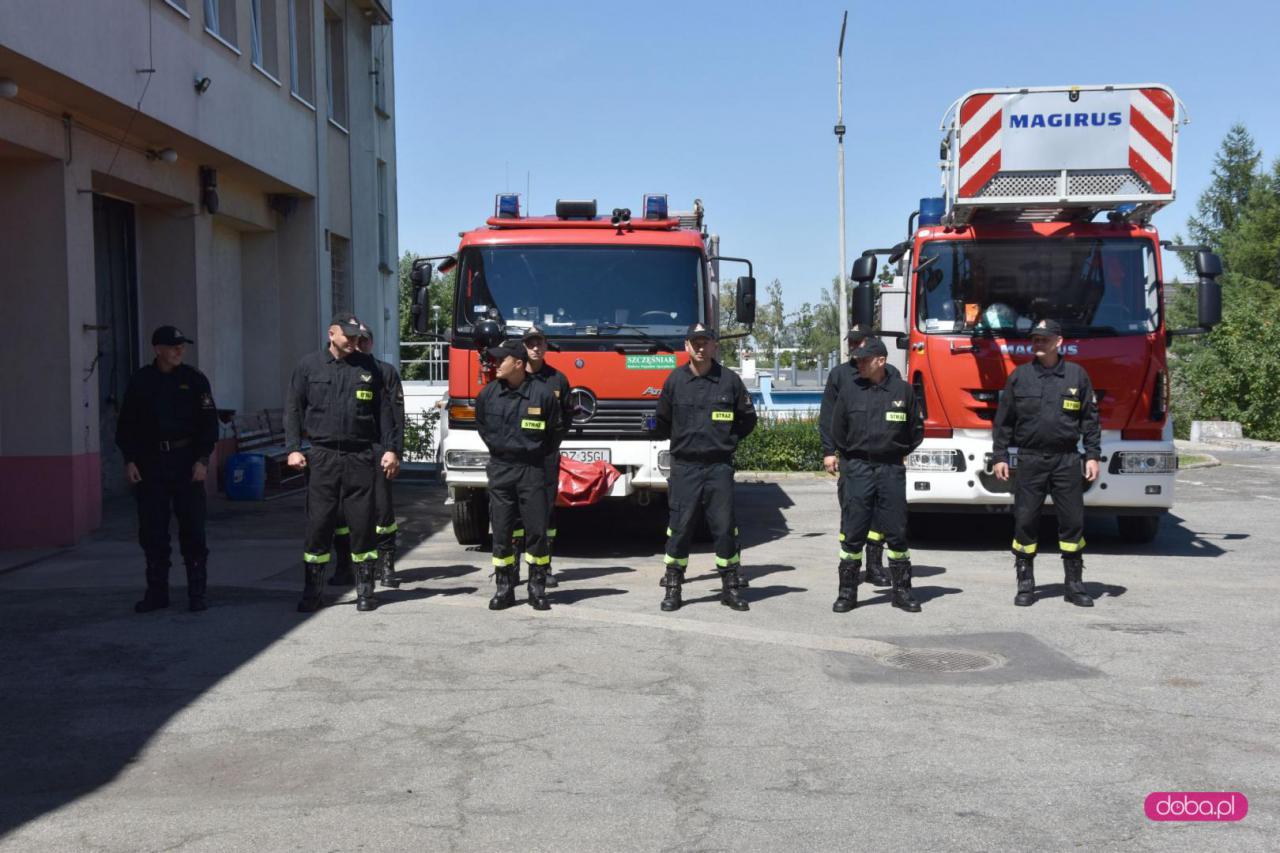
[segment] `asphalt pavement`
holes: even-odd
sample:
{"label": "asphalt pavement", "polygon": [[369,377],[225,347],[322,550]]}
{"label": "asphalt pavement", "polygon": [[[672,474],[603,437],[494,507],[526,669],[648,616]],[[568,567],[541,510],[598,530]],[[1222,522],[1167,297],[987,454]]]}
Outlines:
{"label": "asphalt pavement", "polygon": [[[1223,465],[1180,472],[1177,506],[1151,545],[1125,545],[1106,518],[1088,521],[1085,581],[1097,605],[1084,610],[1063,603],[1059,561],[1051,546],[1037,562],[1041,601],[1015,609],[1009,518],[983,515],[916,519],[911,537],[920,615],[892,609],[886,591],[862,586],[857,610],[834,614],[837,516],[833,480],[818,476],[740,483],[737,508],[751,611],[738,614],[720,605],[708,545],[694,551],[683,610],[659,612],[663,517],[652,508],[615,505],[563,514],[551,611],[488,612],[490,554],[454,542],[440,485],[400,486],[403,588],[382,592],[379,610],[358,614],[348,589],[313,616],[294,613],[301,577],[302,499],[211,506],[210,610],[133,614],[143,575],[129,505],[111,505],[103,530],[73,550],[0,555],[0,851],[514,850],[1275,850],[1280,836],[1280,700],[1273,647],[1280,625],[1280,452],[1214,451]],[[1152,822],[1143,815],[1143,799],[1152,791],[1239,791],[1249,799],[1248,815],[1238,822]]]}

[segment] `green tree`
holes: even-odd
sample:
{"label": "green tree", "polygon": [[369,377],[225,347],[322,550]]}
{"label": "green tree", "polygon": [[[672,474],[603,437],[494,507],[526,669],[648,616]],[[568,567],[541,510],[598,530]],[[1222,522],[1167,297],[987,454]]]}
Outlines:
{"label": "green tree", "polygon": [[1280,287],[1280,158],[1276,159],[1269,173],[1258,176],[1231,228],[1225,230],[1221,236],[1221,250],[1233,273],[1254,280],[1267,283],[1274,287]]}
{"label": "green tree", "polygon": [[753,336],[758,345],[760,356],[771,364],[783,340],[784,322],[784,305],[782,295],[782,285],[776,277],[767,287],[768,301],[757,305],[757,316]]}
{"label": "green tree", "polygon": [[[1244,124],[1235,124],[1230,128],[1215,158],[1211,182],[1197,201],[1196,213],[1189,218],[1187,226],[1191,242],[1221,250],[1223,233],[1234,228],[1237,218],[1244,209],[1257,180],[1261,154]],[[1184,255],[1183,262],[1189,272],[1193,270],[1193,258]],[[1178,242],[1186,242],[1180,236]]]}
{"label": "green tree", "polygon": [[410,346],[406,347],[402,344],[434,340],[436,327],[445,336],[452,325],[453,297],[456,279],[456,267],[446,275],[434,273],[428,289],[428,328],[432,331],[425,335],[419,335],[413,328],[412,306],[414,286],[410,278],[413,263],[419,256],[406,251],[399,260],[399,329],[402,346],[401,351],[402,373],[405,380],[426,378],[426,365],[409,363],[421,356],[423,347]]}

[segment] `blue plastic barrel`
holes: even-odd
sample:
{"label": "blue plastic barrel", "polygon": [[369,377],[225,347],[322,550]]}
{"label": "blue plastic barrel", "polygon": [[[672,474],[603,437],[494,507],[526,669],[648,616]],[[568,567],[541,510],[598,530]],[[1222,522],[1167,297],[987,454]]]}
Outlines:
{"label": "blue plastic barrel", "polygon": [[227,497],[233,500],[263,500],[265,491],[265,458],[262,454],[240,453],[229,457],[226,467],[224,483]]}

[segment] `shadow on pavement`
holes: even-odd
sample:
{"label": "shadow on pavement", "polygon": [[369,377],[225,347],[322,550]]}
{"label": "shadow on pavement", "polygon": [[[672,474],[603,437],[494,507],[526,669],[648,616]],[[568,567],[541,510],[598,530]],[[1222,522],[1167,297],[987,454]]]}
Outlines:
{"label": "shadow on pavement", "polygon": [[560,604],[565,605],[589,599],[628,594],[626,589],[603,587],[599,588],[567,589],[561,588],[549,590],[547,595],[548,599],[553,605]]}

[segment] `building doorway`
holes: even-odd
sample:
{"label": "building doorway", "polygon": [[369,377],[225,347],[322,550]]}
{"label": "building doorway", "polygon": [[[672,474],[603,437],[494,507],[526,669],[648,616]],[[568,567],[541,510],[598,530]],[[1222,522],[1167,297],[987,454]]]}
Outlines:
{"label": "building doorway", "polygon": [[122,495],[128,491],[123,472],[123,460],[115,444],[116,423],[130,376],[139,364],[139,342],[135,210],[132,204],[105,196],[94,194],[93,204],[98,349],[96,360],[99,390],[99,429],[103,496]]}

